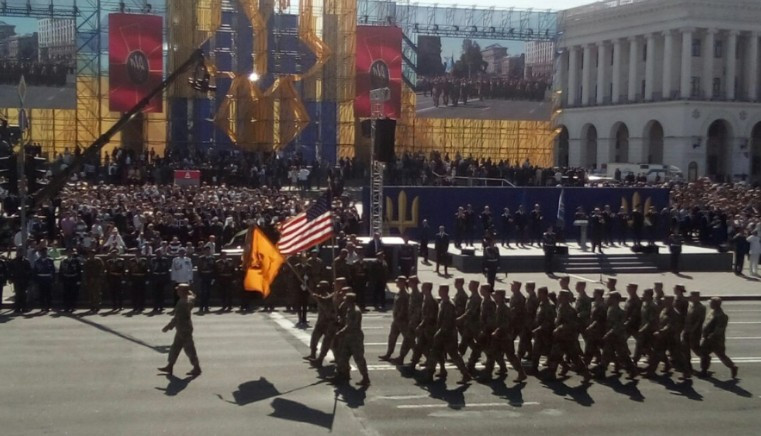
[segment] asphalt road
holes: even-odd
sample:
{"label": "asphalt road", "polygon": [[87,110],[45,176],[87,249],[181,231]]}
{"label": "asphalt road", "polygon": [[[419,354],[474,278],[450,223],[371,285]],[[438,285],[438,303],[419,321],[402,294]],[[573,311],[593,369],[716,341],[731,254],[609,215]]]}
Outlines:
{"label": "asphalt road", "polygon": [[447,118],[509,120],[544,121],[550,121],[552,107],[550,102],[498,100],[487,100],[481,101],[475,100],[469,101],[467,105],[460,104],[456,107],[451,105],[447,106],[440,105],[437,109],[434,105],[432,97],[425,97],[421,94],[417,94],[416,116],[420,118]]}
{"label": "asphalt road", "polygon": [[170,316],[111,314],[74,317],[33,313],[24,317],[11,317],[6,309],[0,315],[0,420],[3,435],[73,434],[86,435],[181,434],[185,435],[268,434],[286,435],[337,434],[426,435],[491,434],[498,431],[515,431],[533,434],[643,434],[696,435],[709,434],[756,435],[761,420],[761,303],[755,302],[724,303],[730,317],[728,353],[740,367],[739,381],[730,381],[728,369],[715,363],[712,377],[682,383],[676,375],[632,382],[611,377],[584,387],[577,375],[549,384],[531,376],[524,385],[514,385],[512,368],[506,379],[487,384],[456,385],[457,373],[452,368],[449,380],[426,386],[418,384],[415,375],[376,358],[384,352],[391,313],[370,312],[364,315],[365,344],[372,384],[366,391],[351,387],[333,388],[300,358],[308,352],[309,331],[294,328],[295,315],[282,312],[194,316],[195,338],[204,373],[194,381],[181,375],[191,368],[184,355],[179,358],[176,377],[161,376],[154,368],[163,365],[172,336],[159,331]]}
{"label": "asphalt road", "polygon": [[[30,108],[53,109],[76,109],[76,89],[74,83],[69,83],[64,87],[55,87],[33,86],[28,86],[25,101],[25,107]],[[0,88],[0,101],[5,102],[6,107],[15,107],[19,105],[18,85],[2,85]]]}

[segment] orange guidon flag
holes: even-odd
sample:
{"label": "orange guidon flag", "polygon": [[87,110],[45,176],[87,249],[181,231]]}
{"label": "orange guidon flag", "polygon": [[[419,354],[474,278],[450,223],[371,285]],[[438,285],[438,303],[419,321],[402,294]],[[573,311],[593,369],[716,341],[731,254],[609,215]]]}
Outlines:
{"label": "orange guidon flag", "polygon": [[284,260],[284,259],[276,247],[264,234],[259,228],[255,227],[249,234],[247,238],[251,243],[245,246],[249,247],[244,254],[244,264],[246,272],[244,280],[244,290],[254,292],[260,292],[265,299],[270,295],[270,287],[277,275]]}

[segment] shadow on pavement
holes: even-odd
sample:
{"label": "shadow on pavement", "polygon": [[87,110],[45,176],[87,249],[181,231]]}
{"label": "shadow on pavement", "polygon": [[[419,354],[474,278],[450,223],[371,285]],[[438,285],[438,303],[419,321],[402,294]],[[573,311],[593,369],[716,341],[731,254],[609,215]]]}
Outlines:
{"label": "shadow on pavement", "polygon": [[698,401],[703,401],[703,396],[695,390],[691,379],[685,380],[679,383],[675,382],[670,375],[661,375],[650,379],[663,386],[673,394],[676,395],[682,396],[691,400]]}
{"label": "shadow on pavement", "polygon": [[630,400],[638,402],[643,402],[645,398],[638,388],[639,380],[631,380],[626,383],[622,383],[619,377],[614,376],[596,380],[597,384],[609,387],[615,392],[628,396]]}
{"label": "shadow on pavement", "polygon": [[154,388],[161,391],[163,391],[166,396],[175,396],[186,388],[193,379],[193,377],[189,376],[181,379],[173,375],[163,374],[169,380],[169,384],[164,388],[158,387]]}
{"label": "shadow on pavement", "polygon": [[464,392],[468,389],[468,385],[463,385],[451,390],[447,388],[446,379],[437,379],[436,381],[426,384],[418,382],[419,386],[428,391],[430,397],[437,400],[441,400],[447,403],[450,409],[458,410],[464,408],[466,404],[464,396]]}
{"label": "shadow on pavement", "polygon": [[725,381],[719,380],[712,376],[705,379],[712,383],[716,387],[735,394],[742,397],[749,398],[753,397],[752,393],[744,389],[738,385],[738,380],[729,380]]}
{"label": "shadow on pavement", "polygon": [[71,319],[90,326],[102,331],[116,336],[126,340],[150,349],[162,354],[167,354],[169,350],[170,346],[155,346],[126,334],[120,332],[91,320],[80,317],[68,317]]}
{"label": "shadow on pavement", "polygon": [[243,406],[271,398],[291,393],[324,383],[322,379],[308,385],[292,389],[282,393],[270,382],[264,376],[259,379],[246,382],[239,385],[237,390],[232,393],[233,400],[227,400],[221,394],[216,394],[219,399],[228,403]]}
{"label": "shadow on pavement", "polygon": [[334,414],[326,413],[309,407],[303,404],[291,400],[280,398],[275,398],[271,403],[273,411],[269,416],[286,420],[305,423],[314,425],[331,430],[333,425]]}
{"label": "shadow on pavement", "polygon": [[336,387],[335,391],[337,400],[339,398],[349,407],[353,409],[363,406],[365,403],[367,387],[357,388],[348,384],[341,384]]}
{"label": "shadow on pavement", "polygon": [[589,383],[584,384],[574,387],[570,387],[562,381],[556,380],[541,380],[541,384],[553,391],[553,393],[570,401],[574,401],[580,405],[586,407],[591,407],[595,402],[593,398],[588,393],[588,389],[591,384]]}
{"label": "shadow on pavement", "polygon": [[494,395],[502,399],[506,399],[511,406],[516,407],[521,407],[524,402],[522,391],[527,384],[525,382],[517,383],[512,387],[508,387],[505,382],[506,376],[504,376],[484,384],[491,388]]}

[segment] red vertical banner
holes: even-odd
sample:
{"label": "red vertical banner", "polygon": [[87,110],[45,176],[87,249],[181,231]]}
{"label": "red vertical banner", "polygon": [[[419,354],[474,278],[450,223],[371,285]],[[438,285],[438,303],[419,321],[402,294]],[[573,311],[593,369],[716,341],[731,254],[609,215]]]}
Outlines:
{"label": "red vertical banner", "polygon": [[[163,20],[161,16],[152,15],[115,13],[109,15],[109,109],[114,112],[127,112],[162,82],[163,68]],[[159,112],[163,111],[161,94],[152,100],[143,112]]]}
{"label": "red vertical banner", "polygon": [[402,71],[402,31],[399,27],[379,26],[357,26],[356,80],[355,113],[357,117],[371,117],[370,90],[388,87],[390,91],[390,99],[383,106],[383,116],[394,119],[400,118],[401,109]]}

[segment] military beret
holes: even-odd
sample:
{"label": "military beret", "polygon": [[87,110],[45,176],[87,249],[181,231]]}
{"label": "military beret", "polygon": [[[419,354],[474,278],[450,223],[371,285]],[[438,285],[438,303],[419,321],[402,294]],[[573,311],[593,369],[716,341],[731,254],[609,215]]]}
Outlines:
{"label": "military beret", "polygon": [[615,292],[610,292],[609,297],[614,298],[621,298],[621,294],[617,291],[613,291]]}
{"label": "military beret", "polygon": [[438,289],[440,290],[444,290],[448,291],[449,290],[449,286],[444,284],[440,285],[439,285]]}
{"label": "military beret", "polygon": [[691,296],[700,297],[700,292],[698,291],[691,291],[690,294]]}
{"label": "military beret", "polygon": [[507,294],[506,293],[505,290],[500,289],[500,290],[493,291],[495,295],[499,295],[503,297]]}
{"label": "military beret", "polygon": [[615,278],[609,277],[607,280],[608,283],[615,283],[613,284],[617,283],[617,279]]}

